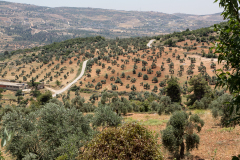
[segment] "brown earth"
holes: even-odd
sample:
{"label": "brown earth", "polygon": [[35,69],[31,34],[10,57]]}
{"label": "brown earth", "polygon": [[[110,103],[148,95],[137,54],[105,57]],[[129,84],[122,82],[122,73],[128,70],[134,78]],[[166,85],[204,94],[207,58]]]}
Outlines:
{"label": "brown earth", "polygon": [[[154,69],[152,74],[148,74],[147,73],[147,71],[142,71],[142,64],[141,62],[137,64],[138,68],[136,70],[136,74],[132,73],[134,63],[131,59],[135,57],[137,58],[137,54],[133,55],[134,54],[128,54],[132,56],[129,60],[129,64],[124,64],[127,66],[122,71],[121,66],[125,62],[121,62],[121,59],[125,60],[128,59],[127,56],[119,56],[119,60],[117,60],[119,67],[116,65],[112,66],[112,64],[102,60],[100,60],[101,63],[105,63],[106,67],[102,70],[102,66],[99,66],[95,63],[92,68],[91,77],[86,76],[79,80],[83,82],[82,88],[85,88],[85,84],[92,83],[92,80],[95,79],[94,86],[99,82],[104,79],[104,76],[107,72],[108,76],[108,79],[106,79],[106,84],[103,84],[101,91],[105,89],[111,90],[111,83],[119,86],[117,91],[124,91],[131,92],[130,86],[135,85],[138,91],[146,91],[140,84],[141,82],[150,84],[150,91],[153,89],[154,85],[159,86],[158,84],[165,79],[165,74],[170,76],[168,64],[166,61],[167,58],[171,58],[171,59],[174,64],[174,72],[173,76],[178,77],[180,80],[181,85],[183,85],[189,75],[186,74],[187,68],[191,63],[187,58],[187,57],[196,58],[195,69],[193,70],[195,75],[199,74],[198,70],[198,66],[200,66],[200,61],[206,66],[207,72],[211,77],[216,75],[213,71],[210,66],[212,62],[216,63],[216,69],[222,68],[223,65],[217,63],[217,59],[206,58],[192,53],[197,53],[195,52],[201,53],[201,49],[190,51],[185,59],[185,63],[180,63],[180,61],[172,57],[172,53],[176,51],[176,57],[179,53],[181,59],[184,58],[184,54],[185,50],[181,48],[177,48],[173,47],[171,52],[167,46],[164,52],[168,52],[168,56],[164,53],[162,54],[162,58],[158,58],[157,63],[156,62],[157,67]],[[116,80],[116,78],[120,76],[123,71],[126,76],[130,75],[131,78],[128,80],[125,78],[121,78],[122,81],[124,86],[120,86],[120,84],[115,84],[114,81],[110,81],[110,77],[114,76]],[[158,78],[158,83],[153,83],[152,84],[152,80],[156,75],[156,71],[160,71],[161,63],[164,62],[165,71],[161,71],[162,73],[161,77]],[[146,69],[151,68],[152,61],[147,61],[147,57],[151,55],[152,50],[150,48],[150,53],[146,55],[145,59],[140,56],[146,52],[138,51],[138,54],[140,54],[139,58],[148,62]],[[184,65],[184,71],[182,76],[180,77],[177,76],[180,65]],[[149,79],[144,81],[143,78],[137,76],[138,72],[142,72],[142,75],[147,74]],[[107,70],[108,66],[109,66],[116,71],[113,75],[110,70]],[[132,78],[136,78],[138,80],[134,83],[131,83],[130,80]],[[101,69],[99,76],[96,73],[96,69]],[[130,88],[126,89],[126,85],[129,84]],[[207,54],[209,49],[204,49]],[[160,51],[157,48],[156,53]],[[111,60],[115,60],[112,57]]]}
{"label": "brown earth", "polygon": [[[204,120],[205,124],[200,133],[199,132],[200,139],[200,143],[198,149],[193,150],[189,156],[185,158],[188,159],[192,159],[196,160],[203,159],[207,160],[218,159],[222,159],[224,160],[231,159],[232,156],[235,156],[239,154],[240,142],[240,136],[239,138],[240,130],[240,126],[236,126],[235,128],[221,128],[219,124],[220,124],[220,121],[213,118],[211,115],[210,111],[201,111],[198,115]],[[157,133],[160,134],[159,141],[160,144],[161,142],[161,136],[160,131],[165,129],[167,120],[169,120],[170,116],[168,115],[163,115],[159,116],[158,114],[148,114],[130,113],[125,117],[127,121],[128,120],[137,120],[144,124],[144,122],[148,121],[150,119],[154,119],[165,122],[160,125],[147,126],[145,127]],[[172,159],[170,154],[169,154],[167,150],[162,147],[163,154],[166,159]]]}

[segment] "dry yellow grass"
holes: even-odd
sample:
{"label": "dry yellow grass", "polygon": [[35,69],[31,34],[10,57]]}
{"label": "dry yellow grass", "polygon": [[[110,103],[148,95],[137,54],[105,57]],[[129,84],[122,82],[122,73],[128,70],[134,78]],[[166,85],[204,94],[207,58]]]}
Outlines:
{"label": "dry yellow grass", "polygon": [[[236,126],[235,128],[228,129],[230,128],[221,128],[219,125],[219,120],[215,120],[212,116],[209,110],[202,112],[197,111],[197,113],[201,113],[198,115],[204,120],[205,124],[202,130],[199,134],[200,138],[200,143],[199,148],[192,151],[190,156],[187,158],[192,159],[209,159],[209,160],[213,158],[216,159],[220,159],[224,160],[231,159],[231,156],[238,155],[240,152],[240,126]],[[160,116],[157,114],[144,114],[134,113],[130,113],[125,117],[127,121],[128,119],[132,120],[136,120],[139,121],[144,124],[144,122],[150,119],[154,119],[162,121],[163,120],[167,120],[171,117],[168,115],[164,115]],[[147,126],[145,127],[159,134],[161,130],[165,129],[166,125],[166,123],[162,123],[161,125],[155,125]],[[170,156],[167,151],[163,148],[162,149],[166,158]],[[159,141],[161,144],[161,141],[159,137]]]}

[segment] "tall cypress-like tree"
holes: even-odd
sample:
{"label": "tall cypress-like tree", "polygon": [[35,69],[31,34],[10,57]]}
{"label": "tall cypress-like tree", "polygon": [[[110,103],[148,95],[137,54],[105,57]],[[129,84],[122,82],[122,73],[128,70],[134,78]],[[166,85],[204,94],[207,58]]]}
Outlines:
{"label": "tall cypress-like tree", "polygon": [[170,97],[172,102],[181,102],[181,91],[180,86],[178,82],[178,79],[175,77],[170,77],[172,78],[168,80],[166,89],[167,95],[168,96]]}

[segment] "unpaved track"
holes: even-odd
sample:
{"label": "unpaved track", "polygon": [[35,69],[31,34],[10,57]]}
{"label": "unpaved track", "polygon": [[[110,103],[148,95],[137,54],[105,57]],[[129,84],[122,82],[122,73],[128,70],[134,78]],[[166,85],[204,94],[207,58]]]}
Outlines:
{"label": "unpaved track", "polygon": [[153,39],[152,40],[151,39],[147,45],[150,49],[152,43],[157,40]]}
{"label": "unpaved track", "polygon": [[[80,74],[74,81],[70,83],[62,89],[60,90],[55,90],[51,88],[47,87],[44,87],[47,89],[51,91],[52,93],[53,91],[53,95],[51,96],[56,97],[57,94],[60,94],[66,91],[67,90],[75,83],[81,78],[82,78],[83,75],[85,71],[87,62],[89,60],[85,60],[87,61],[84,61],[82,66],[82,70]],[[151,45],[155,40],[156,39],[152,39],[152,41],[151,39],[147,45],[149,47],[151,47]]]}
{"label": "unpaved track", "polygon": [[85,71],[87,62],[89,60],[85,60],[87,61],[84,61],[82,66],[82,70],[79,76],[73,81],[66,86],[60,90],[55,90],[51,88],[47,87],[44,87],[47,89],[51,91],[52,93],[53,91],[53,95],[52,96],[54,97],[58,94],[60,94],[66,91],[67,90],[75,83],[81,78],[82,78],[83,75]]}

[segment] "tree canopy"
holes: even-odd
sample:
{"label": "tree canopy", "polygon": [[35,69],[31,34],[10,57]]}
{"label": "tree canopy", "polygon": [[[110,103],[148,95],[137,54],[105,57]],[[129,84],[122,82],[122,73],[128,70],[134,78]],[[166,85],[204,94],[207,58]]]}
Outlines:
{"label": "tree canopy", "polygon": [[[239,66],[240,61],[239,54],[240,46],[239,42],[240,36],[240,18],[239,11],[240,9],[239,0],[215,0],[215,3],[218,2],[220,7],[223,7],[224,11],[222,13],[223,17],[228,20],[227,25],[215,25],[215,31],[220,34],[219,35],[218,43],[216,43],[215,50],[216,48],[215,53],[219,53],[218,62],[219,63],[223,63],[221,62],[225,61],[227,65],[231,70],[232,68],[232,72],[229,72],[229,70],[225,71],[222,69],[217,70],[218,81],[217,82],[216,87],[223,86],[221,87],[227,86],[227,88],[234,96],[232,103],[232,107],[229,108],[231,113],[237,112],[240,108],[240,74],[239,76],[240,70],[240,64]],[[225,122],[230,123],[232,122],[230,121],[238,121],[239,123],[240,118],[240,114],[238,114],[234,119],[230,119]],[[237,106],[236,108],[233,106]]]}
{"label": "tree canopy", "polygon": [[170,97],[172,102],[181,102],[181,91],[179,83],[178,84],[178,79],[175,77],[170,77],[172,78],[168,80],[167,83],[168,84],[166,88],[167,96],[169,96]]}

